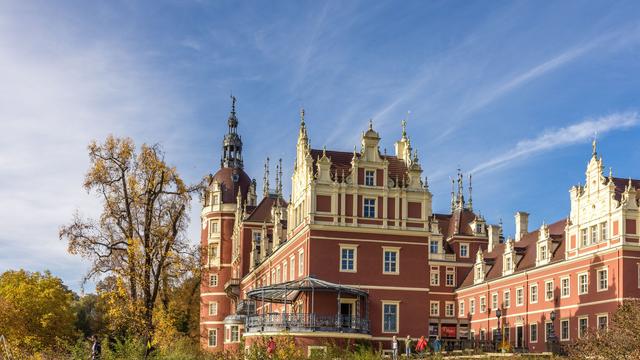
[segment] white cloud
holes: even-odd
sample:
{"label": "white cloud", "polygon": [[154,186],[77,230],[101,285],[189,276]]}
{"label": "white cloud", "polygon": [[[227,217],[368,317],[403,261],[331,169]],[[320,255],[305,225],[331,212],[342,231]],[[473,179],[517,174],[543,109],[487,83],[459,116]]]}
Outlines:
{"label": "white cloud", "polygon": [[637,112],[627,112],[623,113],[615,113],[595,119],[587,119],[583,121],[569,126],[556,129],[547,130],[535,138],[522,140],[517,143],[515,147],[510,149],[504,153],[481,164],[472,169],[471,173],[478,173],[491,171],[501,167],[507,166],[516,161],[531,155],[560,147],[583,142],[591,138],[596,134],[603,134],[614,130],[628,128],[636,126],[640,123],[640,118]]}

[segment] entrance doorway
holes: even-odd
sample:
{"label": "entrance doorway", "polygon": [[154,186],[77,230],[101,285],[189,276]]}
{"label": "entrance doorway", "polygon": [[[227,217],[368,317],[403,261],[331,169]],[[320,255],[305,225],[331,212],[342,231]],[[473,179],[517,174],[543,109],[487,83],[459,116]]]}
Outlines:
{"label": "entrance doorway", "polygon": [[347,301],[341,301],[340,306],[340,321],[341,327],[346,327],[348,328],[353,326],[353,320],[355,312],[355,302]]}
{"label": "entrance doorway", "polygon": [[522,348],[524,345],[523,341],[524,337],[523,326],[521,325],[516,325],[516,329],[515,346],[517,348]]}

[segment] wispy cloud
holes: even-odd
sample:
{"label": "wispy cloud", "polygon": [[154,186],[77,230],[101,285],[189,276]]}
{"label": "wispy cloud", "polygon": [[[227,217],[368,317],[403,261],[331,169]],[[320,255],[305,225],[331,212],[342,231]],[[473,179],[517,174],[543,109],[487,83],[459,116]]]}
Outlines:
{"label": "wispy cloud", "polygon": [[548,130],[533,139],[527,139],[519,141],[515,146],[502,154],[482,163],[470,171],[474,174],[491,171],[509,165],[515,161],[535,154],[560,147],[583,142],[591,138],[596,134],[604,134],[611,131],[621,129],[637,126],[640,122],[640,118],[637,112],[627,112],[623,113],[615,113],[594,119],[587,119],[581,122],[562,128]]}

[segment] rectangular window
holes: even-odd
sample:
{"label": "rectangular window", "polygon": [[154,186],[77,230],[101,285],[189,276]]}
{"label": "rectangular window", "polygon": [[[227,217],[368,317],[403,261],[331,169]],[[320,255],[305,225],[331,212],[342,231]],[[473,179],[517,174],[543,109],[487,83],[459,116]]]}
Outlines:
{"label": "rectangular window", "polygon": [[216,347],[217,345],[217,329],[209,329],[208,332],[208,346],[211,347]]}
{"label": "rectangular window", "polygon": [[210,302],[209,304],[208,311],[208,315],[210,316],[214,316],[218,314],[218,303],[216,302]]}
{"label": "rectangular window", "polygon": [[463,301],[459,301],[459,316],[463,317],[464,315],[465,317],[465,302]]}
{"label": "rectangular window", "polygon": [[491,296],[491,309],[493,310],[497,310],[498,308],[498,293],[493,293]]}
{"label": "rectangular window", "polygon": [[282,262],[282,279],[285,283],[287,281],[288,269],[287,265],[287,261],[286,260]]}
{"label": "rectangular window", "polygon": [[608,315],[598,315],[597,318],[598,330],[606,330],[608,327]]}
{"label": "rectangular window", "polygon": [[597,242],[597,233],[598,235],[597,226],[595,225],[590,227],[590,232],[591,236],[590,238],[591,244],[593,244]]}
{"label": "rectangular window", "polygon": [[209,245],[209,261],[212,262],[213,262],[218,259],[218,243],[212,243],[210,244]]}
{"label": "rectangular window", "polygon": [[537,284],[533,284],[531,285],[530,286],[530,292],[529,290],[530,298],[530,303],[533,304],[537,303],[538,299],[538,288]]}
{"label": "rectangular window", "polygon": [[431,240],[430,243],[430,253],[432,254],[436,254],[438,253],[439,241],[437,240]]}
{"label": "rectangular window", "polygon": [[357,250],[355,246],[340,246],[340,254],[341,258],[340,263],[340,271],[345,272],[356,272],[356,252]]}
{"label": "rectangular window", "polygon": [[365,185],[370,186],[374,186],[375,172],[376,171],[370,170],[366,170],[365,173]]}
{"label": "rectangular window", "polygon": [[524,295],[523,288],[517,288],[516,291],[516,306],[522,306],[524,303]]}
{"label": "rectangular window", "polygon": [[397,322],[398,316],[398,303],[383,303],[383,332],[388,333],[398,333],[398,326]]}
{"label": "rectangular window", "polygon": [[581,229],[581,240],[582,246],[587,246],[588,244],[588,236],[587,229]]}
{"label": "rectangular window", "polygon": [[298,255],[298,276],[301,277],[303,276],[304,272],[304,252],[301,250]]}
{"label": "rectangular window", "polygon": [[430,277],[430,285],[433,286],[439,286],[439,268],[437,267],[433,267],[431,268]]}
{"label": "rectangular window", "polygon": [[215,234],[218,234],[218,221],[216,220],[209,220],[209,235],[211,236]]}
{"label": "rectangular window", "polygon": [[505,290],[503,294],[503,308],[510,308],[510,290]]}
{"label": "rectangular window", "polygon": [[210,274],[209,279],[209,285],[210,287],[214,287],[218,286],[218,275],[216,274]]}
{"label": "rectangular window", "polygon": [[479,336],[481,341],[487,340],[486,339],[486,331],[485,329],[481,329],[480,332],[480,336]]}
{"label": "rectangular window", "polygon": [[546,281],[545,284],[545,301],[552,301],[554,298],[554,283],[551,279],[551,281]]}
{"label": "rectangular window", "polygon": [[597,271],[598,281],[598,291],[604,291],[608,289],[608,268],[604,268]]}
{"label": "rectangular window", "polygon": [[538,341],[538,328],[537,323],[531,323],[530,326],[530,342],[535,343]]}
{"label": "rectangular window", "polygon": [[230,336],[230,342],[239,342],[240,337],[239,336],[239,326],[235,325],[232,325],[230,328],[231,331]]}
{"label": "rectangular window", "polygon": [[578,336],[581,338],[585,336],[588,329],[588,317],[582,317],[578,319]]}
{"label": "rectangular window", "polygon": [[213,195],[212,198],[212,205],[218,205],[219,201],[219,199],[218,195]]}
{"label": "rectangular window", "polygon": [[569,334],[569,319],[564,319],[560,321],[560,340],[564,341],[568,341],[570,337]]}
{"label": "rectangular window", "polygon": [[291,256],[289,260],[290,262],[290,269],[289,267],[290,274],[289,276],[291,281],[295,279],[295,257],[293,256]]}
{"label": "rectangular window", "polygon": [[606,241],[608,238],[608,231],[607,222],[605,221],[600,224],[601,240],[602,241]]}
{"label": "rectangular window", "polygon": [[455,272],[453,272],[447,271],[446,276],[446,286],[449,287],[454,287],[455,285]]}
{"label": "rectangular window", "polygon": [[587,294],[588,292],[588,273],[583,273],[578,275],[578,291],[579,295]]}
{"label": "rectangular window", "polygon": [[475,299],[471,299],[470,302],[470,314],[473,315],[475,314],[475,310],[476,306],[475,307],[476,302],[475,304]]}
{"label": "rectangular window", "polygon": [[561,278],[561,296],[562,298],[566,298],[570,296],[570,278],[568,277],[565,277]]}
{"label": "rectangular window", "polygon": [[545,342],[549,341],[548,340],[549,335],[551,335],[552,326],[553,326],[551,321],[547,321],[545,324]]}
{"label": "rectangular window", "polygon": [[445,305],[445,316],[448,317],[454,317],[455,313],[455,303],[453,302],[446,302]]}
{"label": "rectangular window", "polygon": [[364,201],[364,217],[367,218],[375,218],[375,203],[376,203],[375,199],[369,198],[365,198]]}
{"label": "rectangular window", "polygon": [[485,313],[486,311],[486,298],[483,296],[481,296],[480,299],[480,313]]}
{"label": "rectangular window", "polygon": [[430,304],[430,316],[435,317],[439,316],[439,302],[437,301],[431,301]]}
{"label": "rectangular window", "polygon": [[547,247],[544,245],[540,245],[539,248],[539,260],[546,260],[547,258]]}
{"label": "rectangular window", "polygon": [[398,264],[399,254],[399,250],[393,249],[385,249],[383,252],[383,273],[388,274],[398,274],[399,272]]}
{"label": "rectangular window", "polygon": [[469,257],[469,245],[467,244],[460,244],[460,257],[467,258]]}

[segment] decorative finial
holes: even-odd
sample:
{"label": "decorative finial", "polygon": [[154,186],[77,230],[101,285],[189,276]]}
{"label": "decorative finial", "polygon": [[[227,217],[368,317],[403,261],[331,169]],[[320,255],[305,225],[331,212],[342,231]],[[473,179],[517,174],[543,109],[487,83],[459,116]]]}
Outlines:
{"label": "decorative finial", "polygon": [[455,198],[454,191],[455,181],[454,179],[450,177],[451,183],[451,211],[453,212],[455,208]]}
{"label": "decorative finial", "polygon": [[469,174],[469,186],[468,193],[469,191],[468,209],[471,211],[473,211],[472,204],[472,174]]}
{"label": "decorative finial", "polygon": [[597,132],[595,132],[594,135],[592,142],[592,155],[595,157],[597,154]]}
{"label": "decorative finial", "polygon": [[282,187],[283,189],[282,181],[283,175],[282,162],[282,158],[279,159],[278,170],[278,177],[277,188],[278,198],[282,197]]}
{"label": "decorative finial", "polygon": [[236,112],[236,101],[237,101],[236,97],[231,94],[230,96],[232,100],[232,111],[231,111],[234,115]]}
{"label": "decorative finial", "polygon": [[612,181],[612,167],[609,167],[609,175],[608,177],[609,181]]}
{"label": "decorative finial", "polygon": [[267,157],[265,163],[264,167],[263,188],[263,197],[268,197],[269,193],[269,157]]}
{"label": "decorative finial", "polygon": [[[401,121],[402,131],[402,137],[403,139],[406,138],[406,126],[407,122],[406,119],[404,119]],[[410,113],[409,111],[408,113]]]}
{"label": "decorative finial", "polygon": [[304,108],[301,108],[300,113],[301,126],[305,126],[305,112]]}
{"label": "decorative finial", "polygon": [[323,157],[326,157],[326,145],[323,145]]}
{"label": "decorative finial", "polygon": [[373,126],[372,119],[369,119],[369,130],[373,130]]}

